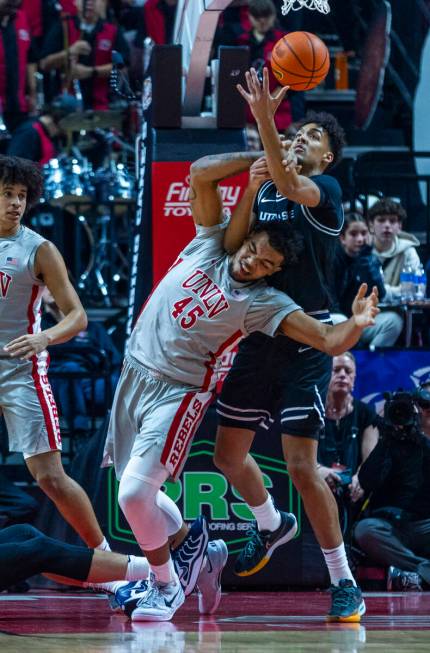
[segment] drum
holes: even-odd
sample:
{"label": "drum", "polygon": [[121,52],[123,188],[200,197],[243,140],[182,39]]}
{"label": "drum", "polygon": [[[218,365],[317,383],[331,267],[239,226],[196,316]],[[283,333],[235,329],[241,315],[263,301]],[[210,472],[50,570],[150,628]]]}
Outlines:
{"label": "drum", "polygon": [[110,168],[100,168],[96,171],[95,176],[96,198],[99,203],[120,202],[133,202],[135,199],[135,179],[129,173],[125,165],[121,163],[116,164],[112,164]]}
{"label": "drum", "polygon": [[43,166],[44,186],[44,197],[50,204],[60,206],[89,204],[94,193],[93,173],[91,164],[84,158],[80,160],[76,158],[56,158],[51,160]]}
{"label": "drum", "polygon": [[78,215],[62,207],[46,202],[42,202],[31,209],[24,219],[27,225],[48,240],[54,243],[61,253],[74,283],[78,286],[80,278],[86,278],[94,265],[94,254],[95,246],[93,230],[84,215]]}

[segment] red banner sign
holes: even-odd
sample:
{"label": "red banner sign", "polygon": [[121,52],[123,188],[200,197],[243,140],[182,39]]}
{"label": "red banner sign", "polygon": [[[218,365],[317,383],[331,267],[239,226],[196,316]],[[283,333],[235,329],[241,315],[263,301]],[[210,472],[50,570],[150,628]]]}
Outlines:
{"label": "red banner sign", "polygon": [[[195,235],[195,230],[189,200],[189,174],[190,162],[153,162],[152,167],[152,243],[153,265],[153,281],[154,285],[160,280],[177,257],[179,253]],[[233,211],[241,197],[248,178],[247,172],[237,176],[229,178],[220,184],[220,188],[226,213]]]}

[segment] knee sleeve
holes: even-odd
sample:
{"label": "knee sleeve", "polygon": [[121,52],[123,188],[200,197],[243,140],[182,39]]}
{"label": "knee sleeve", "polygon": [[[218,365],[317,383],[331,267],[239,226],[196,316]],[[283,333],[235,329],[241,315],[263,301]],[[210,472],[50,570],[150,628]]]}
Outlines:
{"label": "knee sleeve", "polygon": [[156,496],[156,502],[158,506],[163,512],[166,518],[168,535],[170,536],[176,534],[182,526],[183,520],[182,516],[176,504],[168,497],[166,493],[160,490]]}
{"label": "knee sleeve", "polygon": [[139,545],[143,551],[150,551],[158,548],[168,541],[168,522],[164,510],[159,507],[157,500],[161,484],[165,479],[160,482],[151,476],[151,470],[143,457],[133,457],[127,465],[121,478],[118,495],[118,502],[128,522]]}

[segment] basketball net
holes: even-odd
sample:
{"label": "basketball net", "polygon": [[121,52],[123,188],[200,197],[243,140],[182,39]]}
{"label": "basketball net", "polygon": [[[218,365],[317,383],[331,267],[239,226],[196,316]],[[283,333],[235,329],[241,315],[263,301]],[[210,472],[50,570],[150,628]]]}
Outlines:
{"label": "basketball net", "polygon": [[299,10],[304,7],[310,10],[316,10],[324,14],[328,14],[330,11],[329,3],[328,0],[283,0],[283,5],[281,10],[283,15],[285,15],[291,10],[295,11]]}

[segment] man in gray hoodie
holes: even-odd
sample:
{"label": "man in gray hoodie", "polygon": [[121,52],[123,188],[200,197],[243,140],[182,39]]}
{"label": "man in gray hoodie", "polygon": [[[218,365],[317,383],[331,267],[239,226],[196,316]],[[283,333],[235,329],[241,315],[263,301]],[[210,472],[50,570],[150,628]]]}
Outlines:
{"label": "man in gray hoodie", "polygon": [[406,212],[400,203],[388,198],[383,198],[375,203],[369,211],[367,217],[370,231],[373,237],[373,252],[378,258],[382,266],[386,292],[385,301],[392,301],[400,298],[400,273],[405,266],[410,266],[414,271],[420,264],[420,259],[415,247],[420,245],[418,238],[401,230],[406,217]]}

